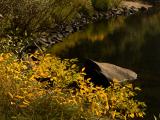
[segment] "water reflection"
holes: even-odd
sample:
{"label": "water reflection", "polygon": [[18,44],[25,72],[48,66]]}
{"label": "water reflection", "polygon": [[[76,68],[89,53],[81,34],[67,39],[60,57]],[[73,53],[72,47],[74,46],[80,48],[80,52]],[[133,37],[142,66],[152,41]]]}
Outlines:
{"label": "water reflection", "polygon": [[[100,22],[87,26],[87,29],[82,32],[79,32],[72,35],[68,38],[62,43],[56,45],[50,50],[52,54],[54,54],[63,58],[63,57],[72,58],[76,57],[81,58],[89,57],[90,58],[97,58],[98,60],[98,57],[106,56],[108,54],[107,52],[112,52],[111,47],[115,47],[109,44],[113,44],[111,42],[109,36],[110,35],[114,33],[114,30],[118,29],[119,27],[124,25],[124,17],[119,17],[115,23],[115,19],[113,19],[107,22]],[[82,54],[77,54],[77,53],[81,53]],[[109,53],[111,54],[113,53]]]}
{"label": "water reflection", "polygon": [[143,91],[140,95],[146,102],[148,106],[146,119],[153,120],[153,114],[157,114],[160,113],[160,98],[159,94],[160,88],[160,12],[156,10],[157,11],[152,11],[148,13],[134,15],[127,18],[123,17],[119,17],[108,21],[101,21],[97,23],[89,25],[83,32],[76,33],[72,35],[68,38],[62,43],[56,45],[49,50],[52,54],[56,55],[62,58],[79,58],[81,62],[85,57],[99,61],[108,62],[115,64],[135,70],[138,73],[141,80],[138,84],[142,87]]}

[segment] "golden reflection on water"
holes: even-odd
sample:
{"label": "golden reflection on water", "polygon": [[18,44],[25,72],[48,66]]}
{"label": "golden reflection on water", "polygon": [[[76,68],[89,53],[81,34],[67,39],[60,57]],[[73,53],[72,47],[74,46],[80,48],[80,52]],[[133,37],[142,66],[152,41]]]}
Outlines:
{"label": "golden reflection on water", "polygon": [[122,26],[124,25],[124,23],[125,17],[120,17],[116,19],[111,19],[110,21],[105,24],[103,23],[105,22],[100,23],[96,23],[98,24],[94,26],[92,24],[87,26],[87,30],[86,28],[85,30],[81,32],[77,32],[65,39],[64,40],[62,43],[59,43],[55,45],[48,51],[52,52],[50,53],[56,55],[61,55],[59,54],[66,52],[67,54],[68,49],[71,49],[76,47],[76,45],[80,45],[82,42],[87,41],[91,42],[92,43],[97,43],[95,42],[99,41],[103,42],[107,40],[108,36],[108,35],[113,33],[115,29],[117,29]]}
{"label": "golden reflection on water", "polygon": [[66,58],[72,58],[79,57],[80,61],[84,58],[88,57],[95,60],[99,61],[108,62],[115,64],[135,70],[138,74],[141,80],[139,83],[142,87],[143,91],[140,95],[144,97],[141,98],[146,102],[148,106],[146,119],[152,120],[150,119],[153,118],[153,114],[160,113],[160,97],[157,92],[160,91],[160,46],[160,10],[159,12],[148,14],[141,14],[135,15],[128,17],[119,17],[108,21],[104,21],[88,25],[84,31],[72,34],[61,43],[54,45],[49,51],[50,53],[59,57]]}

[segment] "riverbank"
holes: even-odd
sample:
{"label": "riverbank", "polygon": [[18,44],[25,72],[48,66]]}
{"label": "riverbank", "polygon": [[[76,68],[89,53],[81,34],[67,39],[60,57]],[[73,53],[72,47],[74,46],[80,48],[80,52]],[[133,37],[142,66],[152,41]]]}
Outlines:
{"label": "riverbank", "polygon": [[125,6],[129,8],[134,7],[138,9],[139,9],[143,8],[148,9],[154,6],[150,5],[152,4],[147,4],[142,2],[138,2],[128,1],[123,1],[122,4],[122,6]]}
{"label": "riverbank", "polygon": [[[33,11],[32,7],[27,9],[27,3],[22,3],[26,6],[19,8],[18,13],[14,6],[9,6],[11,7],[7,9],[15,9],[14,13],[6,12],[5,12],[2,8],[0,12],[0,16],[2,23],[1,28],[2,26],[1,33],[2,33],[0,36],[2,39],[0,44],[4,50],[5,51],[7,50],[6,49],[15,53],[21,58],[23,55],[23,53],[34,53],[37,49],[41,49],[50,47],[57,43],[62,42],[64,38],[75,32],[83,30],[88,24],[93,23],[97,21],[102,19],[107,20],[113,17],[122,16],[128,16],[132,14],[134,14],[140,11],[145,11],[149,9],[150,7],[133,3],[129,2],[122,2],[122,5],[118,4],[119,7],[114,6],[110,7],[108,7],[107,11],[97,11],[97,9],[95,5],[94,6],[91,2],[91,1],[87,3],[83,3],[80,8],[76,8],[76,3],[71,3],[75,6],[70,7],[70,5],[68,4],[64,6],[59,3],[55,3],[61,5],[61,6],[57,8],[53,8],[56,6],[54,2],[53,5],[48,7],[49,2],[45,3],[43,8],[38,5],[34,3],[30,3],[30,6],[36,5],[38,12],[34,11],[35,15],[33,12],[29,13],[27,12],[32,11]],[[63,14],[61,13],[65,12],[68,7],[70,12],[68,12]],[[64,11],[60,11],[60,8],[66,9]],[[4,4],[0,3],[4,6],[7,5],[5,2]],[[77,11],[73,12],[74,8]],[[85,4],[89,5],[84,7],[83,5],[87,5]],[[6,9],[6,7],[3,8]],[[108,6],[110,5],[105,5]],[[56,9],[57,11],[54,10]],[[11,16],[13,17],[8,17]]]}
{"label": "riverbank", "polygon": [[[111,9],[106,12],[104,12],[94,11],[94,14],[91,16],[86,15],[83,13],[84,14],[80,14],[79,19],[77,19],[70,24],[66,24],[58,25],[56,29],[46,31],[50,34],[44,34],[40,37],[36,39],[36,43],[37,43],[45,48],[49,47],[57,43],[62,42],[64,38],[65,38],[71,34],[78,31],[83,30],[83,29],[87,24],[95,22],[101,19],[103,19],[107,20],[113,17],[122,16],[128,16],[136,13],[142,11],[142,12],[146,11],[152,7],[152,5],[142,3],[138,2],[124,1],[120,6],[119,8],[115,8]],[[27,49],[29,48],[25,48]],[[26,51],[28,50],[24,50]]]}

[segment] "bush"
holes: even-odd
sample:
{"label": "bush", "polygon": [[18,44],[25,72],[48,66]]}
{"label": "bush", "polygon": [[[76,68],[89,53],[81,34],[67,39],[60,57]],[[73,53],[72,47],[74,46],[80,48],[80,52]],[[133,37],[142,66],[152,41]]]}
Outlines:
{"label": "bush", "polygon": [[113,6],[116,7],[120,6],[120,5],[123,0],[113,0]]}
{"label": "bush", "polygon": [[[75,63],[75,59],[70,60],[68,59],[62,60],[58,58],[47,55],[33,55],[40,60],[38,61],[33,61],[29,59],[25,61],[20,61],[15,58],[13,54],[1,54],[0,61],[0,119],[11,120],[9,119],[28,120],[34,119],[37,120],[42,120],[46,119],[51,120],[85,120],[108,119],[124,119],[144,116],[144,103],[134,100],[135,93],[132,88],[131,84],[123,86],[117,83],[106,89],[101,87],[94,87],[90,80],[84,80],[84,76],[83,69],[81,71],[83,72],[78,72],[78,68]],[[49,78],[50,81],[52,81],[52,87],[48,88],[48,81],[41,83],[37,81],[37,78]],[[76,87],[74,84],[71,83],[76,83]]]}
{"label": "bush", "polygon": [[112,5],[112,0],[92,0],[93,5],[96,10],[104,11],[109,9]]}
{"label": "bush", "polygon": [[114,7],[117,7],[121,4],[119,3],[123,0],[92,0],[92,3],[95,9],[99,11],[105,11]]}
{"label": "bush", "polygon": [[79,8],[77,3],[76,3],[71,0],[62,0],[64,1],[58,0],[19,0],[21,1],[13,0],[1,0],[0,5],[0,12],[4,17],[8,17],[7,18],[10,23],[10,27],[13,27],[10,29],[14,30],[18,29],[17,33],[18,32],[22,34],[20,35],[24,35],[26,31],[27,33],[25,34],[29,34],[34,31],[41,30],[45,29],[47,27],[51,28],[55,26],[58,22],[59,23],[65,22],[70,19],[75,12],[77,12],[78,7]]}
{"label": "bush", "polygon": [[91,0],[76,0],[79,1],[81,8],[80,6],[79,13],[81,13],[89,17],[91,17],[93,15],[94,11]]}
{"label": "bush", "polygon": [[5,43],[6,44],[11,47],[12,51],[16,52],[20,53],[19,52],[23,50],[25,46],[33,45],[33,43],[38,43],[39,38],[44,37],[49,36],[51,31],[56,33],[57,29],[57,26],[60,25],[64,24],[68,24],[77,18],[77,17],[79,13],[79,9],[83,6],[87,8],[85,9],[89,9],[87,4],[85,4],[89,2],[81,2],[84,0],[73,1],[75,0],[0,0],[0,15],[1,13],[3,17],[4,18],[0,19],[0,39],[3,39],[3,43],[2,40],[0,44],[2,47]]}

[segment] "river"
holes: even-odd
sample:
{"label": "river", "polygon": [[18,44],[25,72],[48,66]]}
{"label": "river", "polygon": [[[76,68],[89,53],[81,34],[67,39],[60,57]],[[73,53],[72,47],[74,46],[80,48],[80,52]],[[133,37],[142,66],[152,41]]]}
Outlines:
{"label": "river", "polygon": [[95,23],[90,24],[82,31],[74,33],[64,40],[64,42],[55,45],[48,50],[52,54],[62,58],[78,58],[80,62],[83,62],[85,58],[90,58],[97,61],[102,62],[107,62],[115,64],[124,67],[134,70],[138,75],[138,81],[136,84],[141,87],[142,91],[138,94],[138,98],[142,101],[145,101],[147,105],[147,114],[144,120],[152,120],[154,115],[158,115],[160,112],[160,10],[158,7],[157,9],[142,13],[138,13],[134,15],[127,17],[122,16],[113,18],[109,20],[101,20]]}

